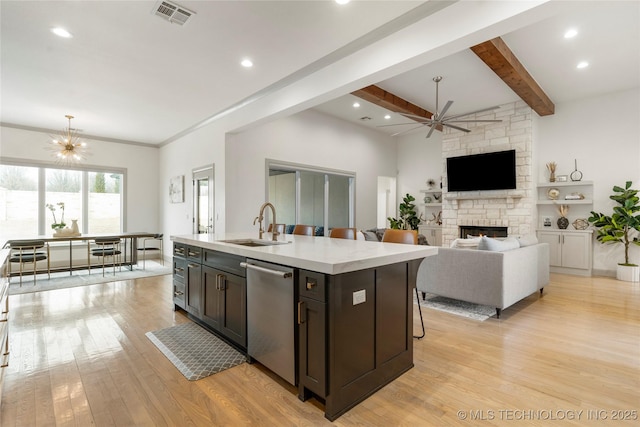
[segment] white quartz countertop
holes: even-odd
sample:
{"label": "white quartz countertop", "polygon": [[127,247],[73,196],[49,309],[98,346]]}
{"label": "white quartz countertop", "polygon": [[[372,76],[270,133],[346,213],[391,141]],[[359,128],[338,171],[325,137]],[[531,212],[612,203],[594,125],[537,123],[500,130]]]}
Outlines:
{"label": "white quartz countertop", "polygon": [[[281,244],[270,246],[248,247],[226,242],[224,240],[249,239],[258,240],[256,232],[248,233],[233,233],[201,234],[170,236],[172,241],[250,258],[327,274],[337,274],[355,271],[423,258],[437,254],[438,248],[433,246],[375,242],[371,241],[338,239],[334,238],[291,235],[287,234],[278,236],[278,240]],[[271,233],[264,233],[262,240],[271,241]]]}

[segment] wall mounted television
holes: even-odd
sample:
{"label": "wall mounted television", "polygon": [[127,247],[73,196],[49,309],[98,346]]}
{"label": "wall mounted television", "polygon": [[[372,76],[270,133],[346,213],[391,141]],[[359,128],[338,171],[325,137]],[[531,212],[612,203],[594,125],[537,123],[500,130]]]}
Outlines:
{"label": "wall mounted television", "polygon": [[516,189],[516,159],[515,150],[502,151],[446,158],[448,191],[452,192],[459,191],[497,190]]}

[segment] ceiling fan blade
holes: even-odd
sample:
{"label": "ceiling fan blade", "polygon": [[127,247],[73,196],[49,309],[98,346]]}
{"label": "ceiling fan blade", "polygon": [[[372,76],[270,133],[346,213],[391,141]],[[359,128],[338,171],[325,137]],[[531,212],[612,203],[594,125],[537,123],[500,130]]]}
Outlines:
{"label": "ceiling fan blade", "polygon": [[476,120],[453,120],[445,119],[444,123],[469,123],[484,122],[488,122],[492,123],[493,122],[502,122],[502,120],[484,120],[480,119]]}
{"label": "ceiling fan blade", "polygon": [[437,114],[437,117],[433,118],[436,120],[441,120],[452,104],[454,102],[450,100],[448,100],[443,109],[440,113]]}
{"label": "ceiling fan blade", "polygon": [[432,134],[436,128],[436,124],[435,123],[430,126],[430,129],[427,135],[426,136],[427,139],[431,137]]}
{"label": "ceiling fan blade", "polygon": [[442,126],[446,126],[457,130],[459,130],[467,133],[472,132],[468,129],[457,126],[446,123],[441,123],[444,125]]}
{"label": "ceiling fan blade", "polygon": [[413,127],[413,128],[402,131],[395,133],[394,133],[389,136],[397,136],[405,134],[410,132],[423,126],[424,125],[418,125],[420,126]]}
{"label": "ceiling fan blade", "polygon": [[469,115],[492,110],[499,108],[501,107],[499,106],[492,106],[494,107],[490,107],[461,114],[454,115],[446,118],[447,120],[462,117]]}
{"label": "ceiling fan blade", "polygon": [[416,119],[422,121],[430,121],[434,120],[432,115],[432,118],[428,118],[423,116],[416,115],[405,113],[398,113],[405,117],[412,119]]}

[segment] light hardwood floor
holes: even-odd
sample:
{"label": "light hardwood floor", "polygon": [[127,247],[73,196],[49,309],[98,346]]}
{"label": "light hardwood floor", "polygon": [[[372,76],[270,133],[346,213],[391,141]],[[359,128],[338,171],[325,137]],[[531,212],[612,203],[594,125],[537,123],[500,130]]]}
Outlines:
{"label": "light hardwood floor", "polygon": [[[479,322],[425,309],[427,337],[413,342],[415,367],[332,423],[339,426],[383,426],[606,425],[625,426],[638,425],[640,406],[640,286],[603,277],[584,278],[555,274],[543,297],[534,294],[503,312],[501,318]],[[6,372],[0,419],[1,426],[244,426],[301,426],[332,425],[323,416],[322,405],[314,399],[303,403],[297,399],[296,390],[256,364],[244,364],[198,381],[188,382],[143,334],[189,320],[182,313],[172,311],[170,275],[152,278],[21,295],[10,296],[10,364]],[[413,320],[418,331],[417,309]],[[620,421],[621,416],[636,420]]]}

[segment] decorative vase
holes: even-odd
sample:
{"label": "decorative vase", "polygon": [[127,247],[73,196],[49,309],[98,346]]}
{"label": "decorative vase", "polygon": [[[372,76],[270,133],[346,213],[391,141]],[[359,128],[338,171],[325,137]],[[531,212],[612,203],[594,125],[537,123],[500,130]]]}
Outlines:
{"label": "decorative vase", "polygon": [[71,233],[74,234],[80,235],[79,228],[77,222],[79,220],[75,219],[73,221],[72,219]]}
{"label": "decorative vase", "polygon": [[559,229],[565,229],[567,228],[569,224],[569,220],[565,217],[560,217],[559,219],[558,217],[557,224]]}
{"label": "decorative vase", "polygon": [[550,182],[555,182],[556,180],[555,176],[555,172],[550,172],[549,181]]}
{"label": "decorative vase", "polygon": [[632,282],[640,282],[640,266],[620,265],[619,263],[617,266],[616,277],[618,280]]}

